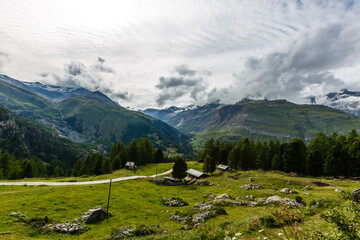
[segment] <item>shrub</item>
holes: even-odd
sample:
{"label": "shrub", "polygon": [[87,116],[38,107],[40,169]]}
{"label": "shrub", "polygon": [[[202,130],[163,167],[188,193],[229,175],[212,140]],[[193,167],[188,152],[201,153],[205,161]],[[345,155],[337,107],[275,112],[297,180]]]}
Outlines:
{"label": "shrub", "polygon": [[264,215],[259,218],[260,223],[265,227],[272,228],[276,228],[281,226],[276,222],[276,221],[275,217],[272,215]]}

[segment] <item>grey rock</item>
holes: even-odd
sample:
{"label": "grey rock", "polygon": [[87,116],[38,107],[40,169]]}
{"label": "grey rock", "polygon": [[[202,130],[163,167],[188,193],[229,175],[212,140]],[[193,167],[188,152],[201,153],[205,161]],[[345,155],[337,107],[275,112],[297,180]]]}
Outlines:
{"label": "grey rock", "polygon": [[210,210],[213,206],[213,204],[209,202],[205,202],[207,203],[196,203],[194,206],[194,210],[199,211],[203,211]]}
{"label": "grey rock", "polygon": [[262,189],[264,188],[260,185],[256,184],[246,184],[240,187],[242,189],[249,190],[258,189]]}
{"label": "grey rock", "polygon": [[249,181],[253,181],[255,180],[251,177],[250,176]]}
{"label": "grey rock", "polygon": [[309,190],[309,186],[307,184],[302,190],[302,191],[306,191]]}
{"label": "grey rock", "polygon": [[88,210],[88,211],[82,214],[81,219],[83,222],[88,223],[92,223],[103,220],[104,219],[108,216],[108,212],[103,208],[101,206],[97,206],[96,208]]}
{"label": "grey rock", "polygon": [[360,202],[360,188],[355,190],[352,192],[352,201],[356,202]]}
{"label": "grey rock", "polygon": [[191,218],[191,216],[181,217],[179,215],[175,214],[171,216],[170,219],[181,223],[185,223],[187,220]]}
{"label": "grey rock", "polygon": [[163,204],[167,206],[178,207],[186,206],[189,204],[180,198],[172,198],[166,199],[168,198],[163,198],[162,201]]}
{"label": "grey rock", "polygon": [[292,190],[288,188],[282,188],[284,189],[280,190],[281,193],[290,194],[297,194],[298,192],[294,190]]}
{"label": "grey rock", "polygon": [[193,226],[196,228],[198,228],[202,226],[202,224],[198,223],[197,223]]}
{"label": "grey rock", "polygon": [[208,198],[209,201],[211,201],[215,199],[215,196],[213,195],[209,195]]}
{"label": "grey rock", "polygon": [[211,186],[214,184],[206,180],[198,180],[196,184],[200,186]]}
{"label": "grey rock", "polygon": [[339,189],[335,189],[336,194],[337,193],[341,193],[345,191],[340,189]]}
{"label": "grey rock", "polygon": [[64,223],[48,224],[44,226],[44,229],[55,232],[59,233],[70,234],[74,234],[81,230],[85,229],[86,227],[85,225],[78,223],[70,222],[66,222]]}
{"label": "grey rock", "polygon": [[223,193],[225,194],[222,194],[216,197],[215,199],[231,199],[230,195],[227,194],[227,193]]}
{"label": "grey rock", "polygon": [[277,204],[286,205],[292,207],[298,207],[302,206],[302,205],[298,203],[294,200],[287,198],[282,198],[278,196],[274,195],[276,196],[271,196],[266,199],[259,199],[258,202],[265,204]]}
{"label": "grey rock", "polygon": [[190,230],[190,226],[188,225],[184,225],[184,229],[186,230]]}
{"label": "grey rock", "polygon": [[247,200],[254,201],[254,199],[255,199],[253,195],[247,195],[245,196],[241,196],[237,197],[237,200],[242,199],[243,200]]}

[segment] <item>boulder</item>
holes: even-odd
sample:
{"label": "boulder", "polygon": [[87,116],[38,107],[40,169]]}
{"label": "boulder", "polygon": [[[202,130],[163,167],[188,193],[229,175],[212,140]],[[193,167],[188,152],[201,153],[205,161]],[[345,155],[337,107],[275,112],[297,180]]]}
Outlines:
{"label": "boulder", "polygon": [[352,192],[352,201],[356,202],[360,202],[360,188],[355,190]]}
{"label": "boulder", "polygon": [[258,189],[262,189],[264,188],[260,185],[256,184],[246,184],[240,187],[242,189],[249,190]]}
{"label": "boulder", "polygon": [[175,214],[171,216],[170,219],[184,224],[190,217],[191,219],[191,216],[182,217],[176,214]]}
{"label": "boulder", "polygon": [[290,194],[297,194],[298,192],[294,190],[292,190],[288,188],[282,188],[284,189],[280,190],[281,193]]}
{"label": "boulder", "polygon": [[162,201],[163,204],[167,206],[175,207],[179,207],[186,206],[189,204],[180,198],[172,198],[166,199],[168,198],[163,198]]}
{"label": "boulder", "polygon": [[206,180],[198,180],[196,184],[200,186],[211,186],[214,184]]}
{"label": "boulder", "polygon": [[266,199],[259,199],[259,202],[266,204],[279,204],[286,205],[292,207],[298,207],[302,206],[302,205],[298,203],[294,200],[287,198],[282,198],[278,196],[274,195],[276,196],[271,196]]}
{"label": "boulder", "polygon": [[46,229],[54,232],[68,234],[74,234],[86,228],[86,226],[82,224],[78,223],[70,222],[66,222],[64,223],[48,224],[44,226],[44,229]]}
{"label": "boulder", "polygon": [[224,198],[222,199],[215,199],[213,202],[214,204],[219,205],[231,205],[229,204],[240,206],[247,206],[252,207],[258,205],[258,202],[255,202],[241,201],[230,199]]}
{"label": "boulder", "polygon": [[254,199],[255,199],[253,195],[248,195],[244,196],[241,196],[237,197],[236,201],[237,200],[242,199],[243,200],[247,200],[254,201]]}
{"label": "boulder", "polygon": [[337,193],[341,193],[345,191],[340,189],[339,189],[335,189],[336,194]]}
{"label": "boulder", "polygon": [[216,197],[215,199],[231,199],[230,195],[227,194],[227,193],[223,193],[225,194],[222,194]]}
{"label": "boulder", "polygon": [[251,177],[250,176],[249,181],[253,181],[255,180]]}
{"label": "boulder", "polygon": [[209,202],[204,202],[206,203],[196,203],[194,206],[194,210],[199,211],[203,211],[210,210],[213,206],[213,204]]}
{"label": "boulder", "polygon": [[103,208],[101,206],[97,206],[96,208],[88,210],[87,212],[83,213],[80,219],[84,222],[87,223],[92,223],[103,220],[104,219],[108,216],[108,212]]}
{"label": "boulder", "polygon": [[309,186],[307,184],[302,190],[302,191],[306,191],[309,190]]}

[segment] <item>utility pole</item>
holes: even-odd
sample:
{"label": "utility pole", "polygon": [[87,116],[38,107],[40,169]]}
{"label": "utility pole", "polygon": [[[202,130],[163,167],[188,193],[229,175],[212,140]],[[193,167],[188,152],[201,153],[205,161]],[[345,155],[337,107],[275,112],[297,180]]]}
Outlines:
{"label": "utility pole", "polygon": [[108,198],[107,209],[107,219],[109,216],[109,205],[110,201],[111,187],[112,179],[110,179],[109,190]]}

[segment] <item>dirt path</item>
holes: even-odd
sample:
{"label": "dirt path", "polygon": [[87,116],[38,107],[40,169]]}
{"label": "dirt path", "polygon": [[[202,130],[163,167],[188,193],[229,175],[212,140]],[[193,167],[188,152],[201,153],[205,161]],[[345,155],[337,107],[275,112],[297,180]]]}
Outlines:
{"label": "dirt path", "polygon": [[[104,180],[87,181],[79,182],[42,182],[38,181],[30,182],[22,181],[24,182],[0,182],[0,185],[15,185],[19,186],[24,185],[30,185],[37,186],[42,185],[53,186],[57,186],[78,185],[91,185],[98,184],[109,183],[110,179],[106,179]],[[112,179],[112,182],[124,181],[129,180],[143,178],[152,178],[157,176],[155,175],[150,175],[152,176],[136,176],[124,177],[116,178]],[[172,172],[172,169],[169,170],[163,173],[157,175],[158,176],[166,175]]]}

